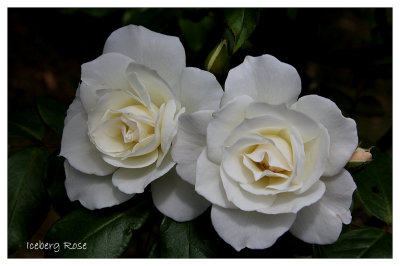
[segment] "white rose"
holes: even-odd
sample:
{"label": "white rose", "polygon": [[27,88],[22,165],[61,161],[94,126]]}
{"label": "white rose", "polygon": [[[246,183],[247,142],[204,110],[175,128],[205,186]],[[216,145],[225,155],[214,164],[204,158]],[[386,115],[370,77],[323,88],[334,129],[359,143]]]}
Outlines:
{"label": "white rose", "polygon": [[[218,111],[202,115],[186,114],[180,117],[181,122],[173,152],[174,157],[178,163],[177,168],[182,178],[195,185],[196,191],[212,203],[211,217],[214,228],[223,239],[238,251],[246,247],[257,249],[267,248],[274,244],[278,237],[289,230],[294,235],[308,243],[327,244],[336,241],[341,231],[342,223],[348,224],[351,220],[350,206],[353,192],[356,187],[351,175],[343,168],[357,147],[358,140],[355,121],[343,117],[337,106],[330,100],[314,95],[304,96],[297,100],[301,90],[301,82],[297,71],[291,66],[281,62],[268,54],[258,57],[246,57],[243,63],[229,72],[225,85],[225,92]],[[193,149],[193,156],[182,156],[187,149]]]}
{"label": "white rose", "polygon": [[[185,53],[182,45],[178,38],[153,32],[140,26],[129,25],[113,32],[106,42],[103,55],[92,61],[82,65],[81,83],[77,91],[76,96],[68,111],[63,132],[60,155],[65,156],[66,186],[67,194],[71,200],[78,200],[87,208],[91,209],[107,207],[126,201],[136,193],[141,193],[148,184],[169,172],[166,176],[169,184],[155,190],[161,191],[154,199],[156,206],[163,212],[164,205],[173,204],[185,214],[181,219],[192,219],[210,205],[194,192],[193,186],[181,180],[171,169],[175,164],[170,153],[170,148],[177,131],[178,118],[181,114],[216,109],[222,96],[222,89],[213,75],[199,69],[185,67]],[[197,202],[202,202],[189,212],[185,211],[186,203],[180,201],[179,194],[181,190]]]}

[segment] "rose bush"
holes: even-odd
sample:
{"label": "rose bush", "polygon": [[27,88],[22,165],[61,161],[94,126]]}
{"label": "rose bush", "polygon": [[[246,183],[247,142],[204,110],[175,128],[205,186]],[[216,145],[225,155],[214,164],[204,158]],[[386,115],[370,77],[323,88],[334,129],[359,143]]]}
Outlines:
{"label": "rose bush", "polygon": [[338,107],[331,100],[315,95],[308,95],[297,99],[301,91],[301,82],[297,71],[291,66],[281,62],[269,54],[258,57],[246,57],[243,63],[229,72],[219,110],[181,115],[176,144],[172,153],[174,158],[178,163],[177,169],[182,178],[195,186],[196,191],[212,203],[211,217],[213,225],[220,237],[239,251],[245,247],[259,249],[270,247],[284,233],[289,230],[295,236],[308,243],[325,244],[334,242],[341,233],[342,223],[347,224],[351,221],[350,207],[355,184],[351,176],[344,168],[357,146],[358,139],[355,121],[351,119],[343,117]]}
{"label": "rose bush", "polygon": [[[65,165],[66,178],[65,185],[70,200],[78,200],[88,209],[108,207],[126,201],[136,193],[141,193],[148,184],[164,175],[167,181],[153,185],[157,193],[153,193],[154,202],[160,211],[172,204],[185,215],[176,219],[192,219],[208,207],[209,203],[196,194],[190,184],[181,180],[172,169],[175,164],[171,157],[170,149],[177,131],[178,117],[183,113],[200,112],[217,109],[222,93],[222,89],[213,75],[208,72],[185,66],[185,54],[183,46],[177,37],[160,34],[139,26],[130,25],[114,31],[106,41],[103,54],[93,61],[83,64],[81,81],[74,100],[68,110],[63,133],[60,154],[66,158]],[[196,202],[195,207],[188,207],[192,201]]]}

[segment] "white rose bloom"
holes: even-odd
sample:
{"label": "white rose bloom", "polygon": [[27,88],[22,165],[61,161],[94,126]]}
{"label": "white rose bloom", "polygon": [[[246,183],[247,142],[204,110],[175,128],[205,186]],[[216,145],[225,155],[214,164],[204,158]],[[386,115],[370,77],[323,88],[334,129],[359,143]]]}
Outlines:
{"label": "white rose bloom", "polygon": [[356,149],[358,140],[355,122],[351,119],[343,117],[337,106],[331,100],[315,95],[304,96],[297,100],[301,90],[301,82],[297,71],[291,66],[281,62],[268,54],[258,57],[246,57],[243,63],[229,72],[219,110],[215,112],[204,112],[200,115],[188,114],[181,116],[176,145],[173,150],[173,155],[178,163],[177,169],[182,178],[195,186],[196,191],[212,203],[211,217],[214,228],[223,239],[237,250],[245,248],[261,249],[272,246],[279,237],[288,230],[297,237],[308,243],[327,244],[336,241],[341,231],[342,223],[348,224],[351,220],[350,206],[353,192],[356,186],[350,174],[343,168]]}
{"label": "white rose bloom", "polygon": [[71,200],[79,200],[83,206],[89,209],[108,207],[128,200],[136,193],[141,193],[148,184],[161,177],[165,180],[152,188],[158,192],[152,194],[156,207],[163,211],[167,206],[172,205],[183,213],[174,218],[178,220],[192,219],[204,211],[211,204],[195,193],[193,186],[177,177],[175,170],[170,171],[176,163],[172,159],[170,149],[177,131],[178,117],[183,113],[194,113],[217,109],[223,92],[215,77],[208,72],[199,69],[185,67],[185,51],[178,38],[153,32],[141,26],[128,25],[113,32],[106,42],[103,54],[95,60],[82,65],[81,83],[77,91],[76,96],[68,111],[63,132],[60,155],[65,156],[66,184],[67,194]]}

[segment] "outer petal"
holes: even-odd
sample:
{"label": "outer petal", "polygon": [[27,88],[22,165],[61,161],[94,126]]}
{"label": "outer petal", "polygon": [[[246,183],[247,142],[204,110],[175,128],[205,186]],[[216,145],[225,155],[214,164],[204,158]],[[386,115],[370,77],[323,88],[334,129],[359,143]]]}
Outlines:
{"label": "outer petal", "polygon": [[113,186],[111,179],[111,175],[105,176],[87,175],[71,167],[67,160],[66,160],[64,164],[66,176],[65,185],[67,194],[71,201],[79,200],[83,206],[91,210],[113,206],[126,201],[133,197],[136,194],[127,194],[123,193]]}
{"label": "outer petal", "polygon": [[272,205],[266,208],[257,210],[257,211],[268,214],[291,213],[297,213],[301,209],[306,206],[308,206],[318,201],[323,195],[326,189],[324,183],[318,180],[313,186],[308,189],[308,190],[301,194],[289,193],[284,193],[277,195],[276,199]]}
{"label": "outer petal", "polygon": [[257,101],[266,102],[270,104],[280,104],[284,103],[291,104],[295,102],[301,91],[301,80],[295,68],[290,65],[281,62],[271,55],[262,55],[264,56],[255,57],[247,56],[242,64],[230,70],[225,85],[225,92],[221,102],[221,107],[238,95],[248,95]]}
{"label": "outer petal", "polygon": [[77,114],[83,112],[84,112],[83,106],[79,96],[80,94],[80,84],[76,92],[76,96],[73,101],[69,107],[67,111],[67,114],[64,120],[64,125],[68,124],[71,119]]}
{"label": "outer petal", "polygon": [[183,114],[179,117],[178,130],[175,141],[173,144],[171,153],[174,160],[178,164],[176,168],[179,175],[186,181],[194,185],[196,180],[196,162],[201,152],[206,145],[206,132],[207,126],[212,117],[212,110],[203,110],[188,114]]}
{"label": "outer petal", "polygon": [[242,122],[245,117],[245,112],[250,103],[255,101],[246,95],[244,95],[235,98],[228,104],[213,114],[215,119],[210,122],[207,129],[207,146],[208,156],[210,160],[217,164],[221,162],[223,145],[225,140],[229,135],[234,128]]}
{"label": "outer petal", "polygon": [[112,183],[122,191],[122,192],[130,194],[133,193],[142,193],[145,187],[153,181],[167,173],[175,164],[172,160],[169,152],[168,154],[164,159],[160,166],[156,167],[155,163],[148,167],[134,169],[120,168],[113,174],[112,179]]}
{"label": "outer petal", "polygon": [[358,140],[356,124],[352,119],[343,117],[342,113],[335,103],[328,99],[315,95],[309,95],[300,98],[291,108],[308,115],[310,117],[323,125],[327,128],[330,138],[330,154],[328,164],[324,176],[332,176],[338,174],[348,161],[358,145]]}
{"label": "outer petal", "polygon": [[342,223],[347,224],[351,222],[351,214],[349,210],[352,200],[352,195],[356,187],[351,175],[344,169],[336,176],[328,178],[322,178],[326,186],[326,193],[320,201],[308,207],[303,208],[298,214],[296,219],[290,231],[292,234],[306,242],[318,244],[330,244],[336,241],[340,234],[342,227]]}
{"label": "outer petal", "polygon": [[289,229],[295,219],[296,215],[294,214],[288,214],[268,215],[255,212],[245,212],[240,210],[228,209],[222,208],[214,205],[212,208],[211,215],[212,222],[215,229],[222,239],[231,245],[238,251],[246,247],[254,249],[262,249],[267,248],[273,245],[279,237]]}
{"label": "outer petal", "polygon": [[177,96],[185,107],[187,113],[191,113],[199,110],[203,110],[207,109],[214,110],[218,109],[223,92],[221,87],[216,79],[214,75],[209,72],[205,71],[195,68],[185,68],[183,72],[180,87],[180,92]]}
{"label": "outer petal", "polygon": [[111,174],[116,168],[110,165],[103,160],[100,153],[90,141],[88,136],[87,117],[86,113],[84,111],[79,99],[76,98],[70,108],[73,108],[73,111],[69,111],[66,119],[64,120],[67,122],[64,128],[62,138],[60,155],[68,159],[69,163],[76,169],[87,174],[93,174],[102,176]]}
{"label": "outer petal", "polygon": [[142,64],[155,70],[171,87],[175,87],[185,66],[185,52],[179,38],[158,33],[149,30],[141,26],[128,25],[113,32],[106,41],[103,53],[107,53],[114,52],[123,54],[131,58],[139,64]]}
{"label": "outer petal", "polygon": [[204,148],[199,157],[197,162],[196,177],[196,182],[195,186],[198,193],[214,204],[218,205],[225,208],[238,208],[230,202],[227,198],[226,193],[223,186],[219,172],[220,172],[220,166],[215,164],[209,160],[208,161],[206,148]]}
{"label": "outer petal", "polygon": [[208,201],[196,193],[194,189],[194,186],[184,181],[179,177],[174,169],[161,178],[151,183],[152,197],[153,201],[158,210],[167,216],[179,222],[189,221],[195,218],[205,211],[210,205]]}
{"label": "outer petal", "polygon": [[111,53],[109,54],[103,55],[90,62],[86,63],[82,65],[82,74],[81,76],[82,82],[80,90],[80,95],[84,108],[88,112],[94,107],[98,99],[97,91],[101,89],[115,89],[130,90],[130,86],[127,80],[125,72],[127,67],[132,61],[132,59],[121,54]]}

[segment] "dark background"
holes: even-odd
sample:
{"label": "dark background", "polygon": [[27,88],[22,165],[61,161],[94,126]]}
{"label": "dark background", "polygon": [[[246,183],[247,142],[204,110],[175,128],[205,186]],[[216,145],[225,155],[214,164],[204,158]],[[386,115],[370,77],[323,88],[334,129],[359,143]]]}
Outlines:
{"label": "dark background", "polygon": [[[273,8],[261,10],[259,23],[252,35],[242,48],[232,56],[231,68],[241,63],[246,55],[258,56],[264,54],[272,54],[280,60],[296,67],[302,79],[302,94],[318,94],[329,98],[336,102],[345,115],[355,119],[358,126],[359,138],[366,146],[375,145],[384,150],[391,151],[392,105],[392,9],[287,9]],[[132,23],[139,24],[164,34],[179,36],[186,50],[187,65],[204,69],[204,62],[208,54],[221,40],[225,26],[223,9],[18,9],[8,9],[8,106],[9,114],[16,110],[35,105],[36,97],[47,96],[57,99],[67,106],[71,103],[80,79],[80,65],[94,59],[100,55],[105,41],[112,31],[126,24]],[[189,25],[198,35],[194,45],[189,30],[183,31],[184,25]],[[223,86],[226,74],[219,78]]]}
{"label": "dark background", "polygon": [[[345,116],[353,118],[357,124],[359,139],[362,147],[374,146],[378,149],[391,155],[392,147],[392,10],[380,8],[356,9],[338,9],[273,8],[261,10],[259,23],[250,38],[231,58],[229,70],[241,63],[246,55],[257,56],[270,53],[282,61],[293,65],[300,74],[302,82],[302,95],[316,94],[332,99],[339,107]],[[185,48],[187,65],[204,69],[204,63],[208,54],[222,39],[226,26],[223,9],[56,9],[30,9],[10,8],[8,12],[8,120],[12,120],[14,114],[26,109],[36,111],[37,98],[45,96],[56,100],[66,108],[71,103],[80,80],[80,65],[96,58],[101,54],[105,41],[111,32],[126,24],[137,24],[158,32],[179,37]],[[50,149],[55,155],[59,148],[61,137],[50,130],[46,130],[45,138],[41,141],[24,138],[8,132],[8,153],[11,155],[22,148],[40,144]],[[277,257],[284,257],[286,253],[279,250],[280,243],[291,242],[297,244],[296,240],[285,234],[273,248],[263,253],[247,250],[238,255],[228,247],[223,248],[226,257],[245,256],[255,257],[273,254]],[[354,211],[353,222],[366,225],[385,226],[362,212]],[[39,240],[58,216],[51,208],[50,215],[34,237]],[[13,256],[42,256],[43,254],[26,254],[23,250]],[[128,250],[127,256],[145,256],[132,249]],[[218,79],[223,86],[227,72],[218,74]],[[309,250],[300,250],[298,256],[307,256]],[[161,220],[159,214],[155,214],[155,221]],[[151,224],[147,229],[151,230]]]}

